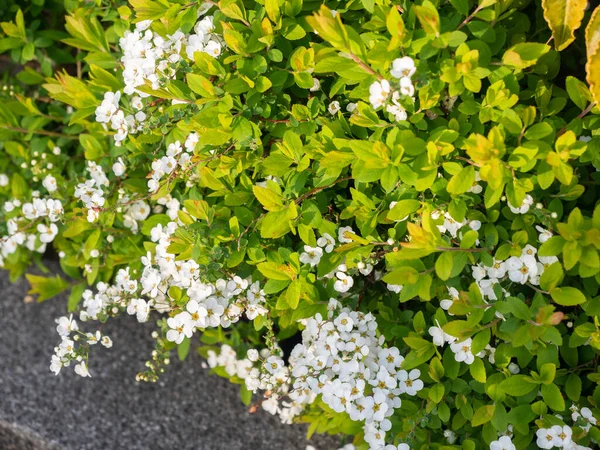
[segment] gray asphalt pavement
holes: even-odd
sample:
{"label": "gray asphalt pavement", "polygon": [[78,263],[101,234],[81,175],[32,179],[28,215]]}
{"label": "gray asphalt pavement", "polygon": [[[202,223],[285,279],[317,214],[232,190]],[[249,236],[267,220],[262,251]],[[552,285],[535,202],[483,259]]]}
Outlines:
{"label": "gray asphalt pavement", "polygon": [[174,354],[167,371],[157,384],[136,383],[135,377],[153,348],[152,323],[140,325],[133,317],[122,317],[104,326],[115,344],[110,350],[96,346],[90,360],[91,378],[83,379],[74,374],[72,368],[65,368],[57,378],[48,370],[50,357],[59,340],[53,320],[66,312],[67,297],[63,295],[42,303],[26,303],[27,282],[23,279],[11,285],[6,272],[0,270],[0,449],[133,450],[263,450],[304,450],[309,443],[319,450],[337,449],[339,440],[333,437],[317,436],[306,442],[306,427],[301,425],[282,425],[277,418],[263,411],[251,415],[239,399],[239,388],[203,369],[199,355],[193,354],[182,364]]}

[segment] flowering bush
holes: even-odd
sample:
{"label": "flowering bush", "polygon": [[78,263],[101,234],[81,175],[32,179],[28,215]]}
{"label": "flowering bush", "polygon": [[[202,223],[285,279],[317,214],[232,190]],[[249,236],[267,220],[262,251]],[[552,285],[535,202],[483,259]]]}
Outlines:
{"label": "flowering bush", "polygon": [[[16,277],[51,244],[69,278],[27,276],[41,301],[69,288],[68,315],[56,320],[60,341],[49,367],[56,374],[71,364],[80,376],[93,376],[93,345],[111,346],[110,319],[124,313],[156,322],[155,348],[138,380],[155,381],[165,369],[174,349],[182,360],[196,347],[214,372],[240,385],[242,398],[252,410],[261,407],[287,422],[310,422],[309,431],[350,434],[357,449],[583,449],[598,446],[600,404],[600,258],[600,212],[596,197],[600,164],[600,10],[586,12],[585,0],[494,0],[317,2],[267,0],[206,2],[131,0],[118,6],[66,1],[65,35],[51,35],[77,50],[72,60],[49,59],[55,74],[29,96],[13,90],[0,114],[2,149],[0,193],[5,199],[0,263]],[[13,62],[40,61],[47,57],[19,10],[14,22],[4,22],[0,50],[10,49]],[[17,77],[20,83],[41,83],[27,66]]]}

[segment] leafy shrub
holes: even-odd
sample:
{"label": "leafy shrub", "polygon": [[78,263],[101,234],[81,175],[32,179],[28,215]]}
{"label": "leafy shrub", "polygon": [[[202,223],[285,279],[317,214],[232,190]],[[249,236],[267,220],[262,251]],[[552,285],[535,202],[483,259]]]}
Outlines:
{"label": "leafy shrub", "polygon": [[[92,345],[112,346],[109,318],[125,313],[156,322],[156,348],[138,379],[153,381],[164,371],[173,350],[184,360],[193,344],[215,372],[241,385],[242,399],[254,409],[260,406],[288,422],[310,422],[310,431],[351,434],[357,448],[481,449],[592,448],[600,438],[595,418],[600,410],[599,332],[600,210],[596,205],[599,159],[600,13],[585,12],[586,2],[575,0],[473,0],[377,2],[240,1],[203,2],[132,0],[118,7],[68,2],[63,44],[76,48],[40,89],[48,98],[42,111],[30,97],[16,95],[0,113],[3,145],[1,193],[6,196],[2,263],[16,277],[51,243],[70,279],[27,276],[41,301],[70,288],[68,310],[80,316],[57,319],[61,342],[50,364],[54,374],[72,363],[78,375],[89,376],[88,359]],[[1,24],[9,40],[26,34],[26,45],[0,44],[18,62],[28,61],[30,37],[18,12],[14,23]],[[587,85],[580,77],[585,62]]]}

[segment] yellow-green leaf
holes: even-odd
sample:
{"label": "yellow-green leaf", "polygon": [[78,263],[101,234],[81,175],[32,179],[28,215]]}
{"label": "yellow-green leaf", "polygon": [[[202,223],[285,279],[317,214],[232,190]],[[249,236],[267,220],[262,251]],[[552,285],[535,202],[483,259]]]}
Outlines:
{"label": "yellow-green leaf", "polygon": [[508,66],[513,68],[522,69],[533,65],[537,63],[538,59],[550,50],[550,46],[539,43],[525,42],[527,43],[520,43],[515,45],[506,51],[503,57],[503,63]]}
{"label": "yellow-green leaf", "polygon": [[587,4],[587,0],[542,0],[543,14],[546,21],[552,31],[555,49],[561,51],[569,45],[575,40],[574,32],[580,27]]}
{"label": "yellow-green leaf", "polygon": [[587,55],[586,72],[586,79],[590,87],[590,91],[595,102],[597,103],[600,99],[600,5],[594,11],[590,20],[587,25],[585,34],[586,40]]}

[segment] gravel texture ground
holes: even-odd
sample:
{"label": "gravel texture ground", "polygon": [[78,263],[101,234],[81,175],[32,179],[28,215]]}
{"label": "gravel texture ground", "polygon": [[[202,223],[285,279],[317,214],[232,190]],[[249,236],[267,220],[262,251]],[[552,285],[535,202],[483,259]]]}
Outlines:
{"label": "gravel texture ground", "polygon": [[131,317],[123,317],[108,323],[105,329],[114,341],[113,349],[94,348],[89,369],[93,378],[81,379],[68,367],[57,377],[48,371],[50,357],[59,338],[55,331],[54,318],[65,314],[67,296],[61,296],[39,304],[24,301],[28,288],[26,280],[11,284],[5,271],[0,271],[0,450],[52,449],[87,450],[159,450],[163,449],[234,450],[304,450],[309,443],[319,450],[337,449],[338,438],[317,436],[306,442],[306,427],[299,425],[283,425],[274,417],[263,411],[250,415],[239,399],[239,388],[203,369],[199,355],[191,354],[183,364],[173,358],[173,362],[157,384],[136,383],[135,377],[153,348],[152,323],[140,325]]}

